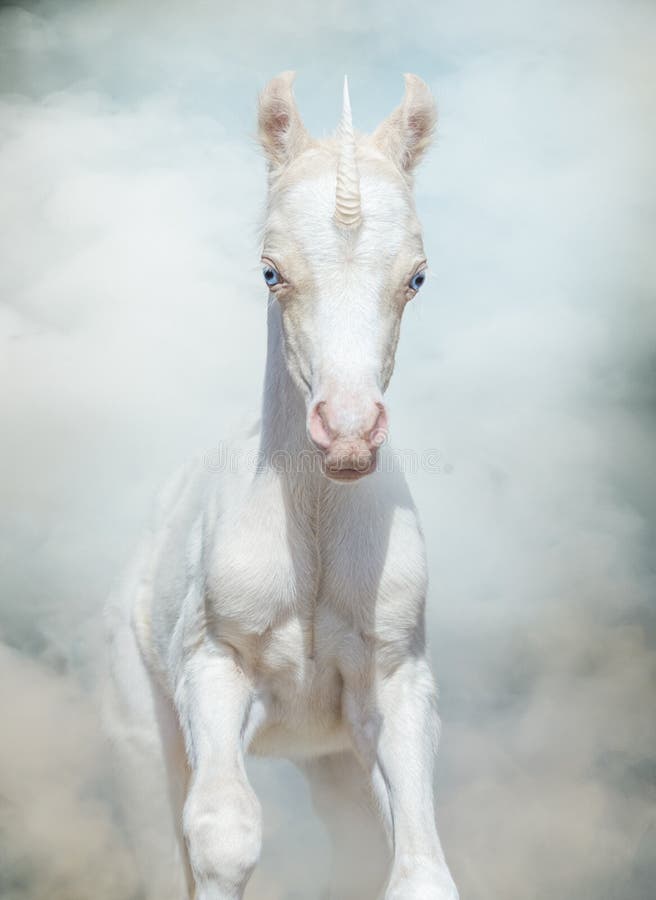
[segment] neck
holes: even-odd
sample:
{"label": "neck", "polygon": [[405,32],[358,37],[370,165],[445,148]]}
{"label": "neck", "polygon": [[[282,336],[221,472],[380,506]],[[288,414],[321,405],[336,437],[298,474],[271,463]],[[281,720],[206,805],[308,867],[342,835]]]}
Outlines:
{"label": "neck", "polygon": [[306,416],[305,403],[299,389],[291,378],[285,360],[281,317],[279,305],[275,301],[269,304],[267,352],[262,408],[260,450],[261,459],[278,470],[282,467],[290,477],[301,479],[303,472],[302,460],[310,458],[311,450],[306,433]]}

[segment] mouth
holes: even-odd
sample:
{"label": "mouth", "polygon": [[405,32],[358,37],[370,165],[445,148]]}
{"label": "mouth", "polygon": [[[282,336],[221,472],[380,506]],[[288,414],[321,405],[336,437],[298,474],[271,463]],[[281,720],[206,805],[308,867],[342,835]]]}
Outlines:
{"label": "mouth", "polygon": [[325,476],[334,481],[341,482],[354,482],[372,473],[376,468],[376,461],[374,458],[366,468],[330,468],[326,466],[323,467],[323,472]]}

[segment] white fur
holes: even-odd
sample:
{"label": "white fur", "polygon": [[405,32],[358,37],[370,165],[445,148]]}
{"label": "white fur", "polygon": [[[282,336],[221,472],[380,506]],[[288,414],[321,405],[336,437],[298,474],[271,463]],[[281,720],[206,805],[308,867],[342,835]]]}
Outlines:
{"label": "white fur", "polygon": [[[373,138],[357,138],[363,225],[347,233],[333,222],[337,144],[311,141],[292,105],[290,77],[282,76],[263,94],[260,120],[270,164],[270,189],[263,255],[283,270],[290,284],[270,297],[268,347],[261,430],[233,447],[238,465],[216,472],[203,460],[182,471],[167,490],[158,520],[109,616],[114,684],[108,721],[131,766],[150,743],[145,720],[156,715],[188,895],[199,900],[240,899],[261,850],[261,815],[244,767],[245,753],[280,755],[296,760],[310,780],[316,807],[333,832],[337,854],[334,897],[366,899],[383,882],[385,900],[456,900],[457,893],[444,860],[434,821],[432,780],[438,728],[434,683],[425,655],[424,616],[426,573],[424,544],[415,509],[402,475],[390,465],[347,485],[330,480],[314,465],[298,472],[299,459],[320,464],[322,454],[307,441],[307,417],[318,397],[331,402],[340,436],[358,433],[371,405],[381,400],[391,374],[402,310],[409,297],[408,280],[424,256],[407,173],[412,146],[405,146],[402,166],[380,152],[382,125]],[[147,896],[162,900],[161,870],[142,859]],[[373,854],[381,824],[390,847],[389,870],[376,871]],[[133,807],[140,802],[133,790],[125,805],[129,817],[140,824]],[[382,142],[398,148],[405,139],[400,132]],[[143,701],[146,672],[153,701]],[[398,109],[389,127],[402,128]],[[415,85],[406,102],[418,103]],[[421,151],[426,141],[414,134]]]}

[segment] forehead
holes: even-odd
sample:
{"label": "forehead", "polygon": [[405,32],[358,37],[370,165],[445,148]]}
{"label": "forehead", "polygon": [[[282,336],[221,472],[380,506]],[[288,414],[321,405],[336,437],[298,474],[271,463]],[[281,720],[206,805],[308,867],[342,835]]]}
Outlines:
{"label": "forehead", "polygon": [[362,225],[354,233],[338,227],[334,221],[336,182],[336,159],[321,158],[290,173],[284,184],[274,191],[271,197],[265,228],[265,246],[282,252],[292,248],[320,262],[322,258],[336,262],[345,256],[363,258],[396,257],[405,247],[410,252],[421,253],[421,232],[409,187],[402,178],[376,162],[359,161]]}

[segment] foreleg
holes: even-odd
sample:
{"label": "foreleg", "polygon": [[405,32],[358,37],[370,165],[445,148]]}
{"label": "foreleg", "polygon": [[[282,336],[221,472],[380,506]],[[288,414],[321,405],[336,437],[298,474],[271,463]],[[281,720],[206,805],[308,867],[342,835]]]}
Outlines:
{"label": "foreleg", "polygon": [[436,694],[432,675],[425,658],[412,658],[390,673],[378,675],[370,689],[356,688],[346,694],[346,713],[351,726],[355,748],[370,774],[372,786],[377,794],[393,850],[391,875],[384,895],[386,900],[457,900],[458,894],[446,863],[436,828],[433,795],[433,774],[438,732],[438,720],[435,700]]}
{"label": "foreleg", "polygon": [[204,646],[185,662],[175,699],[184,737],[190,772],[189,788],[183,814],[183,828],[196,889],[195,900],[239,900],[259,857],[261,845],[261,813],[259,803],[247,779],[244,762],[244,738],[252,702],[252,685],[229,648],[213,645]]}
{"label": "foreleg", "polygon": [[301,765],[309,782],[314,809],[327,827],[332,844],[333,860],[330,896],[336,900],[371,900],[376,897],[385,879],[389,863],[389,855],[387,843],[376,808],[376,802],[365,770],[352,752],[344,752],[310,760]]}

